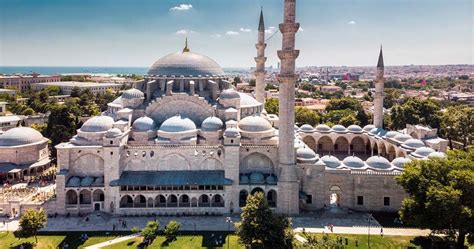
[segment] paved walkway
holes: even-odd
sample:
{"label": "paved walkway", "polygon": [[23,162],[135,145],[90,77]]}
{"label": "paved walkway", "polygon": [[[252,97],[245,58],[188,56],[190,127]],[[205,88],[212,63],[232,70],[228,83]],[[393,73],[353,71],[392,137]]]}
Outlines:
{"label": "paved walkway", "polygon": [[[170,220],[175,220],[181,223],[181,231],[222,231],[235,230],[234,226],[226,223],[226,216],[172,217],[115,217],[102,213],[94,213],[84,217],[66,217],[49,218],[47,226],[41,231],[112,231],[115,223],[115,231],[129,231],[134,227],[143,228],[148,221],[156,219],[163,228]],[[297,232],[303,231],[313,233],[331,233],[329,227],[331,224],[333,233],[344,234],[366,234],[369,232],[368,219],[368,215],[359,213],[347,214],[343,214],[327,212],[321,213],[309,214],[292,218],[293,226]],[[401,228],[383,228],[384,235],[417,236],[424,236],[430,234],[429,230]],[[375,220],[371,220],[370,229],[370,234],[380,234],[381,228],[380,224]],[[18,229],[18,219],[8,221],[8,230],[12,231]],[[3,226],[2,220],[0,217],[0,231],[6,231],[7,225]],[[237,222],[241,219],[237,214],[232,217],[233,222]],[[125,220],[126,226],[121,225]]]}
{"label": "paved walkway", "polygon": [[140,236],[140,234],[138,233],[136,234],[132,234],[130,235],[117,238],[111,240],[96,244],[91,246],[85,247],[85,249],[98,249],[111,245],[118,243],[135,238]]}

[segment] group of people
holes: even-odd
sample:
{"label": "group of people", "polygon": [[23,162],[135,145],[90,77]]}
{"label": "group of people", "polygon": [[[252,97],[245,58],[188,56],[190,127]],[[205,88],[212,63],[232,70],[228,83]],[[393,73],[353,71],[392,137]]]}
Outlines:
{"label": "group of people", "polygon": [[[127,228],[127,224],[126,220],[122,219],[119,219],[118,223],[120,224],[122,228]],[[116,229],[116,225],[114,222],[112,226],[113,231],[117,230]]]}

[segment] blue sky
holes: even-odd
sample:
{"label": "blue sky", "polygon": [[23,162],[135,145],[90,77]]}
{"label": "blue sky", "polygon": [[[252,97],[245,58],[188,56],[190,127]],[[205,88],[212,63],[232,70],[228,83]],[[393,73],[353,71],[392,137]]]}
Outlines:
{"label": "blue sky", "polygon": [[[162,56],[182,49],[185,37],[189,37],[191,51],[208,55],[224,67],[248,67],[254,65],[256,31],[260,6],[263,4],[266,24],[269,34],[282,21],[283,0],[94,0],[0,0],[0,65],[35,66],[148,66]],[[387,65],[422,64],[450,64],[473,63],[474,24],[473,19],[474,8],[471,0],[297,0],[297,18],[303,30],[297,34],[297,48],[301,50],[297,66],[354,65],[375,65],[380,44],[384,46],[385,61]],[[278,61],[275,51],[281,47],[281,34],[276,34],[268,43],[267,53],[269,65],[275,65]]]}

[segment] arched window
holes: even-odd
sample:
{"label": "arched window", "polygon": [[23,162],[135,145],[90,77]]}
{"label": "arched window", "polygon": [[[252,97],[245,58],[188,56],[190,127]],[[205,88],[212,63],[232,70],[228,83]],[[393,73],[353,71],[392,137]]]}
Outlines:
{"label": "arched window", "polygon": [[78,197],[76,191],[72,190],[68,190],[66,193],[66,204],[78,204]]}
{"label": "arched window", "polygon": [[120,208],[132,208],[133,206],[133,200],[131,196],[127,195],[126,195],[122,197],[120,201]]}
{"label": "arched window", "polygon": [[277,203],[277,192],[274,190],[270,190],[267,194],[267,201],[269,206],[272,207],[276,207]]}
{"label": "arched window", "polygon": [[146,207],[146,199],[143,195],[139,195],[135,197],[134,202],[134,207],[138,208],[142,208]]}
{"label": "arched window", "polygon": [[161,195],[160,195],[156,197],[155,200],[155,207],[166,207],[166,200],[165,196]]}
{"label": "arched window", "polygon": [[246,204],[247,199],[248,195],[248,191],[246,190],[241,190],[239,194],[239,207],[244,207]]}

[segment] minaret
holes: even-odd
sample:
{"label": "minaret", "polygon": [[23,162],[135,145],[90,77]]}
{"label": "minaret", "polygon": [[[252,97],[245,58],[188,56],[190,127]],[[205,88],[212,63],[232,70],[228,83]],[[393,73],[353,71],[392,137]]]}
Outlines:
{"label": "minaret", "polygon": [[261,103],[265,103],[265,74],[266,76],[265,65],[266,60],[265,53],[266,44],[265,41],[265,30],[263,14],[263,7],[260,14],[260,19],[258,29],[258,42],[256,45],[257,53],[257,57],[255,57],[256,65],[255,78],[256,76],[256,86],[255,90],[256,100]]}
{"label": "minaret", "polygon": [[278,180],[279,192],[278,205],[277,205],[279,212],[287,214],[297,214],[299,211],[298,205],[299,201],[299,189],[296,174],[296,164],[294,140],[295,140],[295,133],[294,129],[295,121],[295,83],[297,79],[295,72],[295,61],[299,54],[299,50],[295,50],[295,35],[299,28],[299,23],[295,23],[296,9],[296,0],[284,0],[284,22],[278,26],[282,35],[282,50],[277,51],[281,62],[280,74],[278,75],[279,85],[279,147],[278,145],[280,173]]}
{"label": "minaret", "polygon": [[381,45],[377,66],[377,70],[375,82],[375,86],[374,109],[374,126],[377,128],[383,128],[383,111],[384,89],[384,67],[383,56],[382,47]]}

